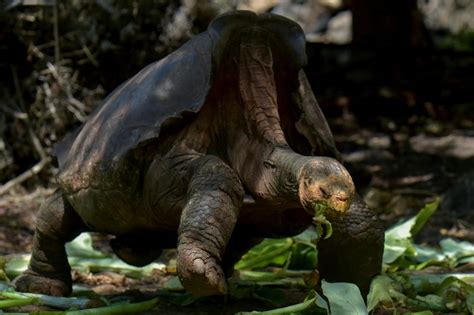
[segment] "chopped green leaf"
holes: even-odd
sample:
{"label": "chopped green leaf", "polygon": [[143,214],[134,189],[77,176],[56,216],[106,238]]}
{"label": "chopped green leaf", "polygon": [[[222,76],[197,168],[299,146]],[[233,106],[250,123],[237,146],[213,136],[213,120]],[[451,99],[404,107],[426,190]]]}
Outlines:
{"label": "chopped green leaf", "polygon": [[383,264],[390,264],[394,262],[405,253],[411,253],[415,255],[416,251],[413,245],[413,236],[417,234],[428,220],[438,208],[440,201],[438,197],[436,200],[428,204],[422,209],[421,209],[417,215],[408,220],[396,225],[385,232],[385,242],[383,258]]}
{"label": "chopped green leaf", "polygon": [[69,256],[87,258],[104,258],[108,256],[100,251],[95,250],[92,246],[92,239],[89,233],[82,233],[72,241],[66,244],[66,251]]}
{"label": "chopped green leaf", "polygon": [[474,256],[474,244],[464,241],[460,242],[455,240],[451,238],[446,238],[448,239],[443,239],[440,243],[441,248],[444,255],[451,258],[457,259]]}
{"label": "chopped green leaf", "polygon": [[329,208],[323,204],[315,204],[314,208],[314,212],[313,223],[314,223],[316,227],[316,231],[318,232],[319,238],[327,239],[328,238],[332,235],[333,229],[332,231],[332,226],[329,220],[325,217],[325,213]]}
{"label": "chopped green leaf", "polygon": [[[90,300],[85,298],[68,297],[60,297],[44,295],[40,294],[24,293],[12,292],[7,291],[3,292],[0,292],[0,295],[6,298],[13,299],[26,299],[30,300],[32,299],[39,304],[61,309],[65,309],[74,308],[84,309],[96,303]],[[31,304],[36,304],[34,303],[28,303]]]}
{"label": "chopped green leaf", "polygon": [[367,315],[368,313],[366,306],[362,297],[359,288],[355,284],[339,282],[340,283],[330,283],[324,280],[322,282],[322,288],[324,295],[328,298],[331,314],[336,314],[340,315],[349,314],[353,315],[360,314]]}
{"label": "chopped green leaf", "polygon": [[258,311],[248,312],[244,312],[236,313],[241,315],[246,314],[260,314],[264,315],[271,314],[300,314],[306,311],[312,314],[328,314],[328,309],[327,304],[322,297],[321,297],[314,291],[310,291],[310,292],[304,302],[289,306],[260,312]]}
{"label": "chopped green leaf", "polygon": [[7,260],[7,262],[5,266],[5,273],[6,273],[8,277],[13,278],[19,275],[24,272],[27,268],[29,263],[30,257],[30,255],[16,255]]}
{"label": "chopped green leaf", "polygon": [[471,314],[474,314],[474,292],[470,292],[466,300],[467,308]]}
{"label": "chopped green leaf", "polygon": [[184,289],[184,288],[181,282],[177,276],[172,276],[174,277],[170,277],[164,284],[164,289],[168,290],[169,291],[183,291]]}
{"label": "chopped green leaf", "polygon": [[37,300],[34,298],[14,298],[16,299],[12,299],[0,300],[0,310],[3,308],[8,308],[17,307],[34,304],[37,304]]}
{"label": "chopped green leaf", "polygon": [[246,254],[243,257],[235,266],[235,269],[239,270],[243,269],[262,268],[270,265],[283,266],[287,261],[291,253],[291,248],[294,243],[293,239],[289,238],[284,239],[265,239],[264,241],[253,248]]}
{"label": "chopped green leaf", "polygon": [[378,276],[372,280],[369,293],[367,299],[367,309],[370,313],[377,305],[382,304],[389,304],[393,306],[393,300],[390,292],[393,290],[393,280],[389,277],[385,275],[380,275],[382,276]]}
{"label": "chopped green leaf", "polygon": [[414,236],[419,233],[419,232],[423,227],[428,220],[434,213],[438,208],[441,200],[438,196],[433,202],[426,204],[424,208],[423,207],[415,217],[415,221],[413,225],[410,230],[411,236]]}

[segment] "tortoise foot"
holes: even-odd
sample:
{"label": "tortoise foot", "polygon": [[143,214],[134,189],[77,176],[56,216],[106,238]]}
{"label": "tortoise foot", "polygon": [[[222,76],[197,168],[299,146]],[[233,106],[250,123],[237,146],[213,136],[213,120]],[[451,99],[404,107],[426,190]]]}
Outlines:
{"label": "tortoise foot", "polygon": [[13,283],[14,286],[17,291],[24,292],[37,293],[54,296],[69,296],[72,292],[72,283],[64,281],[58,279],[54,279],[42,276],[32,271],[28,270],[23,274],[15,279]]}
{"label": "tortoise foot", "polygon": [[200,255],[197,257],[194,255],[179,255],[177,264],[178,274],[181,281],[186,290],[195,296],[199,296],[222,295],[227,293],[227,284],[225,275],[221,267],[214,258],[207,255]]}

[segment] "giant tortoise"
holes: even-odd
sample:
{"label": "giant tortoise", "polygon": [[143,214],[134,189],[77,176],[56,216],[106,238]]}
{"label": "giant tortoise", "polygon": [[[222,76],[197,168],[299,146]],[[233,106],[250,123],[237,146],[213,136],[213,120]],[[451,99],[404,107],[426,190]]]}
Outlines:
{"label": "giant tortoise", "polygon": [[375,216],[357,195],[350,175],[341,163],[331,132],[302,69],[306,63],[304,32],[296,23],[277,15],[238,11],[221,15],[211,23],[207,31],[197,35],[169,56],[146,67],[113,91],[80,128],[60,142],[55,149],[59,170],[57,178],[60,189],[41,206],[37,222],[32,257],[28,270],[14,282],[18,290],[63,296],[71,293],[72,281],[64,245],[84,231],[95,231],[114,235],[111,245],[115,253],[127,263],[142,266],[155,260],[163,248],[177,247],[177,273],[186,290],[196,295],[224,294],[227,290],[226,277],[232,273],[234,263],[251,247],[266,237],[281,237],[298,234],[311,225],[315,205],[325,205],[330,209],[327,214],[333,225],[333,236],[319,244],[321,276],[330,281],[351,281],[366,291],[372,277],[380,271],[383,245],[383,232]]}

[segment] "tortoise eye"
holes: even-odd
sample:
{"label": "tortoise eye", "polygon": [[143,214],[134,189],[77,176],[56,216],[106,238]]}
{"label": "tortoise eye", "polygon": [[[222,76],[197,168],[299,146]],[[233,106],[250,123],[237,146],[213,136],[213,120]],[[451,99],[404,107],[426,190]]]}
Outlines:
{"label": "tortoise eye", "polygon": [[270,160],[266,160],[263,162],[265,166],[269,168],[274,169],[276,168],[276,166],[274,162]]}
{"label": "tortoise eye", "polygon": [[329,192],[328,194],[327,190],[320,186],[319,189],[321,193],[321,195],[325,198],[327,198],[329,196]]}

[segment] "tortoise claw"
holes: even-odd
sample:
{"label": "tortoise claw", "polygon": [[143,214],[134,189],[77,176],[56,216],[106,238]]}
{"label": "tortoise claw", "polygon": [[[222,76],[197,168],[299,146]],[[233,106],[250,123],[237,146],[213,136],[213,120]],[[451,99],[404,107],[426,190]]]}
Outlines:
{"label": "tortoise claw", "polygon": [[14,288],[18,291],[22,292],[26,292],[43,294],[53,296],[69,296],[72,292],[72,286],[71,281],[65,281],[46,277],[29,270],[15,279],[13,283]]}
{"label": "tortoise claw", "polygon": [[187,291],[196,296],[222,295],[227,293],[228,290],[225,276],[220,265],[211,257],[205,257],[209,255],[200,255],[192,257],[191,255],[180,255],[178,252],[178,275],[183,285]]}

